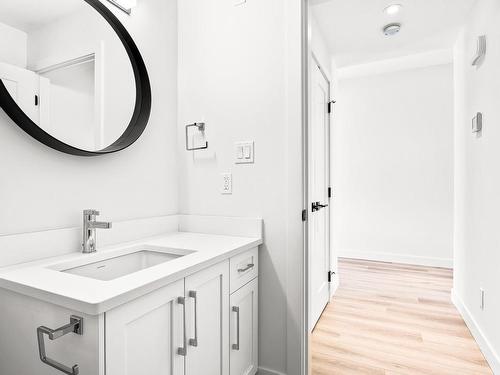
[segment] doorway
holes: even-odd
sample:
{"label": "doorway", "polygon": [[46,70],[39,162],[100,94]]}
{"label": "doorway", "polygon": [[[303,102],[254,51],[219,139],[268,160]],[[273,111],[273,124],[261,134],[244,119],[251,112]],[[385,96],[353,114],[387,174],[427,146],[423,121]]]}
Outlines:
{"label": "doorway", "polygon": [[[309,51],[308,84],[308,150],[309,205],[308,278],[311,375],[390,374],[492,374],[491,369],[465,323],[468,315],[460,314],[461,305],[452,300],[454,246],[454,222],[455,172],[454,135],[456,128],[456,64],[469,75],[473,71],[467,56],[456,56],[451,53],[472,2],[467,0],[445,1],[438,21],[429,17],[429,3],[403,1],[395,4],[379,1],[356,0],[348,7],[336,0],[311,1],[308,30]],[[324,181],[317,175],[324,167],[320,157],[321,117],[318,65],[323,66],[335,89],[333,97],[338,101],[333,114],[335,126],[327,129],[331,133],[332,168],[324,173]],[[328,220],[333,222],[330,236],[326,236],[329,246],[330,270],[336,271],[341,282],[335,295],[325,299],[321,288],[329,274],[321,251],[321,213],[328,211]],[[335,188],[333,201],[324,203],[317,197],[319,185],[329,186],[330,177]],[[439,46],[428,41],[437,41],[436,35],[425,35],[435,22],[451,38],[439,38]],[[481,286],[474,286],[482,303],[478,309],[484,309],[484,291]],[[470,137],[470,120],[466,117],[458,128],[468,128],[465,137]],[[474,142],[481,137],[474,134],[469,141]]]}

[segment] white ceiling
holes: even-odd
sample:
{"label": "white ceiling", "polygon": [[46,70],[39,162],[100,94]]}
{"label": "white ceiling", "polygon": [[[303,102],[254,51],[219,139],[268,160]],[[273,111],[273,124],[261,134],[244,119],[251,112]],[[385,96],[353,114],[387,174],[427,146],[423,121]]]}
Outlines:
{"label": "white ceiling", "polygon": [[34,30],[46,24],[54,21],[66,15],[74,12],[89,5],[82,0],[0,0],[0,22],[20,30],[27,32]]}
{"label": "white ceiling", "polygon": [[[478,0],[311,0],[312,6],[312,14],[317,22],[330,51],[333,56],[338,67],[360,64],[374,61],[452,47],[458,32],[472,6]],[[397,21],[402,24],[401,32],[393,37],[386,37],[382,32],[383,25]],[[389,16],[383,12],[385,7],[395,3],[404,5],[401,12],[395,16]]]}

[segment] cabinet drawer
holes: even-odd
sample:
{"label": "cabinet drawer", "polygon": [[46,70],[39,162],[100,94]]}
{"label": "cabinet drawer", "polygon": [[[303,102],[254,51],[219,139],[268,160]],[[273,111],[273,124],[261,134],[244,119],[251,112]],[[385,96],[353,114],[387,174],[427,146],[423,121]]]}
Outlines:
{"label": "cabinet drawer", "polygon": [[244,253],[231,258],[230,261],[230,292],[232,293],[240,288],[244,285],[258,276],[258,249],[257,247]]}

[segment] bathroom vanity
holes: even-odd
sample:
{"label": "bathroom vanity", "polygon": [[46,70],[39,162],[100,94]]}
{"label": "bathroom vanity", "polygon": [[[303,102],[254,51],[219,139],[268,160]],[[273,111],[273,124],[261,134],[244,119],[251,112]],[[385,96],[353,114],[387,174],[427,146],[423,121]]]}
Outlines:
{"label": "bathroom vanity", "polygon": [[75,253],[0,269],[0,329],[2,345],[0,356],[0,375],[56,375],[61,373],[88,375],[248,375],[257,373],[258,357],[258,247],[263,241],[260,237],[246,237],[206,233],[175,232],[105,247],[92,254]]}

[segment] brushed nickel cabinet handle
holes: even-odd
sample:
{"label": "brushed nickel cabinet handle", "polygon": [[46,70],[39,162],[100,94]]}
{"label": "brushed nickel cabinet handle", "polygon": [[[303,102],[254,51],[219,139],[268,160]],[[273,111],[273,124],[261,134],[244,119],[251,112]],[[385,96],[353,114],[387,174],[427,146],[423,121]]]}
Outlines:
{"label": "brushed nickel cabinet handle", "polygon": [[252,262],[251,264],[248,264],[245,268],[241,268],[237,270],[239,272],[237,273],[242,273],[247,271],[255,266]]}
{"label": "brushed nickel cabinet handle", "polygon": [[178,348],[177,350],[177,354],[182,356],[186,356],[187,355],[186,344],[186,327],[185,314],[186,310],[185,305],[185,298],[183,297],[178,297],[177,302],[179,304],[183,306],[183,346]]}
{"label": "brushed nickel cabinet handle", "polygon": [[195,337],[190,339],[189,340],[189,345],[195,347],[199,346],[198,345],[198,329],[197,308],[197,292],[195,291],[190,291],[189,293],[189,297],[194,299],[194,325]]}
{"label": "brushed nickel cabinet handle", "polygon": [[236,313],[237,323],[236,322],[237,336],[237,340],[236,344],[232,344],[232,349],[238,351],[240,350],[240,308],[236,306],[232,306],[232,311]]}

